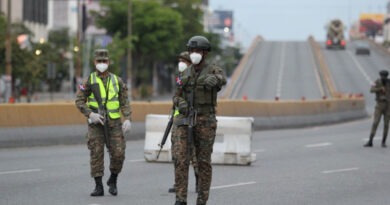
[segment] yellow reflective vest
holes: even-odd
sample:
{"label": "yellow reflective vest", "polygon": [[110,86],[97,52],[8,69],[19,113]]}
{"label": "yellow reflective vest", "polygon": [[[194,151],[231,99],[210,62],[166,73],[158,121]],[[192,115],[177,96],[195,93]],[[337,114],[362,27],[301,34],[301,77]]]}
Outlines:
{"label": "yellow reflective vest", "polygon": [[[107,111],[111,119],[116,119],[120,118],[120,104],[118,96],[119,90],[119,86],[118,77],[110,72],[109,77],[107,84],[108,85],[104,85],[102,80],[98,77],[96,72],[92,72],[90,76],[90,83],[91,85],[96,84],[98,83],[103,105],[105,105]],[[93,93],[91,93],[91,94],[88,98],[88,106],[93,109],[98,109],[98,104],[96,99],[95,98]],[[107,97],[107,93],[106,88],[108,88],[108,100]]]}

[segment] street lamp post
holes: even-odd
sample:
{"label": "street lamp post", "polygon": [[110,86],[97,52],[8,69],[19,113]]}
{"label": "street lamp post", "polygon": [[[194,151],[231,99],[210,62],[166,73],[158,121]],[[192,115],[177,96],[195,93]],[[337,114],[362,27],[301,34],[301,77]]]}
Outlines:
{"label": "street lamp post", "polygon": [[[127,50],[127,83],[129,92],[128,94],[130,99],[132,99],[132,62],[132,58],[131,45],[130,45]],[[132,0],[128,0],[128,23],[127,27],[128,31],[128,38],[131,39],[132,33],[132,16],[131,18],[132,12]]]}

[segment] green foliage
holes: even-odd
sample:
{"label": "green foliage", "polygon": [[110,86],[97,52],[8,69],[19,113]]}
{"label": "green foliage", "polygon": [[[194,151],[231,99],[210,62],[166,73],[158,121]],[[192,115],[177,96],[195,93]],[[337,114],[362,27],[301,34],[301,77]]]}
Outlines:
{"label": "green foliage", "polygon": [[116,62],[123,58],[128,47],[132,47],[133,59],[133,75],[136,81],[150,82],[154,65],[159,62],[168,61],[177,54],[177,49],[182,43],[179,39],[183,39],[183,29],[182,16],[171,8],[162,6],[160,2],[155,0],[143,1],[132,1],[132,37],[128,40],[127,33],[128,0],[120,0],[114,1],[104,0],[100,2],[105,8],[105,12],[101,13],[95,12],[91,13],[96,17],[98,26],[106,29],[108,33],[114,36],[112,45],[109,46],[111,57]]}
{"label": "green foliage", "polygon": [[200,7],[202,0],[163,0],[163,2],[165,6],[173,8],[173,9],[181,14],[181,18],[183,22],[183,34],[182,38],[177,40],[182,42],[178,50],[185,50],[186,48],[185,47],[186,43],[191,37],[195,35],[199,35],[204,33],[203,28],[203,13]]}

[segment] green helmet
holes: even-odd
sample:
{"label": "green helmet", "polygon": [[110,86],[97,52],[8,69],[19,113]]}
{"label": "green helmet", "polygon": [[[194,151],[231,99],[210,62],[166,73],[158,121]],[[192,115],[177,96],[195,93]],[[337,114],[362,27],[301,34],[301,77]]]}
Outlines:
{"label": "green helmet", "polygon": [[106,49],[96,49],[94,52],[94,56],[95,60],[109,60],[108,50]]}
{"label": "green helmet", "polygon": [[187,48],[190,49],[200,49],[208,51],[211,51],[211,46],[209,41],[206,37],[202,36],[194,36],[190,38],[187,44]]}
{"label": "green helmet", "polygon": [[182,51],[178,57],[180,59],[182,59],[191,63],[191,61],[190,56],[188,51],[184,51],[183,53]]}
{"label": "green helmet", "polygon": [[379,72],[380,76],[382,76],[386,77],[390,74],[389,73],[387,70],[382,70]]}

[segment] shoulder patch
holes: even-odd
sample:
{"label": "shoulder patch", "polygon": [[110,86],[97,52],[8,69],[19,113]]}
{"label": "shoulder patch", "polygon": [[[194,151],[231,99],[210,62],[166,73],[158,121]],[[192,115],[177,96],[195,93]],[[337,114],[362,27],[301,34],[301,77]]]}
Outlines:
{"label": "shoulder patch", "polygon": [[79,84],[79,90],[81,91],[85,91],[85,89],[86,89],[84,84]]}

